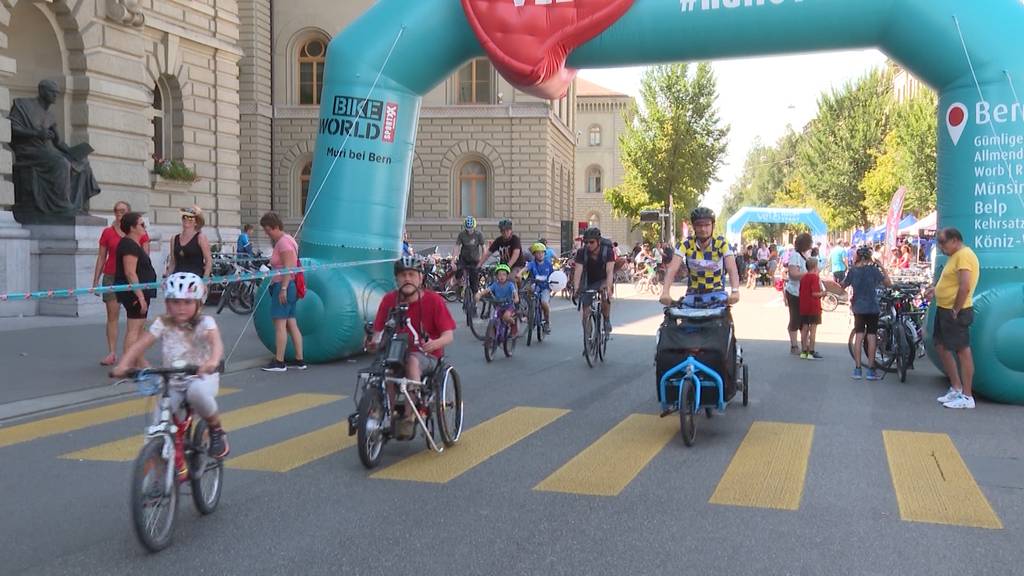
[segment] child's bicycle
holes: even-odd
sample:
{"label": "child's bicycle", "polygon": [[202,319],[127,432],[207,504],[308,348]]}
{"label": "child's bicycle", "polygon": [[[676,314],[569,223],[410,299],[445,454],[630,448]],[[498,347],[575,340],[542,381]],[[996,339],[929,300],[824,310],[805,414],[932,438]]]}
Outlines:
{"label": "child's bicycle", "polygon": [[[483,344],[485,359],[488,363],[492,361],[498,348],[501,347],[506,357],[512,357],[519,335],[513,335],[509,327],[501,318],[502,306],[492,298],[488,297],[481,300],[488,303],[491,310],[491,316],[486,329],[486,335]],[[514,322],[518,322],[517,317]]]}
{"label": "child's bicycle", "polygon": [[203,515],[211,514],[217,507],[221,495],[223,476],[223,461],[208,456],[210,437],[208,425],[201,417],[194,420],[190,406],[183,400],[180,406],[171,406],[170,389],[172,382],[198,375],[198,366],[181,364],[171,368],[140,369],[129,372],[128,377],[136,383],[140,394],[147,396],[160,395],[158,413],[145,431],[145,442],[133,466],[130,504],[134,531],[141,544],[151,552],[161,551],[170,543],[177,510],[180,483],[190,482],[193,501],[198,512]]}
{"label": "child's bicycle", "polygon": [[539,344],[543,339],[547,329],[544,322],[542,302],[541,301],[541,289],[535,280],[530,279],[525,281],[522,296],[527,305],[527,337],[526,344],[530,347],[534,338]]}

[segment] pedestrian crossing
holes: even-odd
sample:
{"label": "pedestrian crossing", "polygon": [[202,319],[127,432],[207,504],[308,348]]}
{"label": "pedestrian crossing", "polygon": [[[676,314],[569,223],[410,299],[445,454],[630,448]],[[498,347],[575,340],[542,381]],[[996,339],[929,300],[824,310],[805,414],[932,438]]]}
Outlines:
{"label": "pedestrian crossing", "polygon": [[[879,444],[884,448],[891,486],[903,521],[1002,530],[1003,522],[981,490],[949,435],[887,430],[880,433]],[[708,505],[790,511],[801,509],[808,470],[814,465],[812,453],[816,427],[810,424],[753,421],[708,498]],[[678,419],[648,414],[630,414],[593,439],[579,453],[540,471],[547,476],[532,486],[532,492],[606,498],[620,496],[665,450],[682,450]],[[465,430],[459,443],[440,455],[426,449],[405,457],[385,447],[385,466],[368,474],[368,481],[411,482],[440,485],[451,483],[489,461],[507,458],[503,453],[531,437],[539,435],[547,450],[560,436],[546,431],[554,423],[574,419],[572,411],[560,408],[517,406]],[[339,414],[339,421],[270,445],[236,453],[225,463],[229,469],[283,474],[346,451],[351,459],[355,438],[348,435],[348,422],[340,419],[352,410],[342,395],[296,393],[222,412],[222,421],[234,438],[244,438],[245,430],[288,417],[303,417],[307,411],[328,406]],[[140,399],[119,402],[0,428],[0,449],[138,416],[152,409],[152,400]],[[143,441],[142,436],[131,436],[59,455],[62,460],[113,462],[134,460]],[[721,446],[699,444],[690,450],[721,450]],[[222,396],[239,392],[233,389],[221,389]]]}

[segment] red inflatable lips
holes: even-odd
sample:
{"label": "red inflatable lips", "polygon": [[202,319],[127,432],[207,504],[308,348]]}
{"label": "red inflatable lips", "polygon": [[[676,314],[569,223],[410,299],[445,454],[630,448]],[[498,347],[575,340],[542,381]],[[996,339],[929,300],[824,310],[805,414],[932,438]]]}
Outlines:
{"label": "red inflatable lips", "polygon": [[516,87],[530,94],[547,99],[556,99],[564,96],[575,75],[575,70],[565,68],[566,60],[574,49],[598,35],[618,20],[632,5],[635,0],[461,0],[469,23],[497,70]]}

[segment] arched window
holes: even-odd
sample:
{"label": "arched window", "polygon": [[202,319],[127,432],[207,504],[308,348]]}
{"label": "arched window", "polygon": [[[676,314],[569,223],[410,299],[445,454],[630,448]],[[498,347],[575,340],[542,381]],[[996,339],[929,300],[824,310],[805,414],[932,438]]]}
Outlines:
{"label": "arched window", "polygon": [[601,144],[602,132],[601,127],[597,125],[592,125],[589,130],[589,146],[600,146]]}
{"label": "arched window", "polygon": [[319,36],[308,40],[300,45],[298,56],[298,97],[300,105],[319,105],[321,96],[326,48],[326,41]]}
{"label": "arched window", "polygon": [[175,155],[173,138],[176,122],[174,95],[166,78],[160,77],[153,88],[152,105],[152,137],[154,152],[154,156],[165,160],[174,159]]}
{"label": "arched window", "polygon": [[487,217],[489,208],[488,203],[488,170],[482,162],[475,160],[471,160],[462,165],[459,170],[457,182],[458,188],[458,204],[454,213],[458,216],[466,216]]}
{"label": "arched window", "polygon": [[311,159],[304,164],[299,176],[300,204],[298,208],[298,212],[303,215],[305,215],[310,184],[312,164]]}
{"label": "arched window", "polygon": [[493,84],[492,80],[493,70],[490,61],[486,58],[478,58],[463,66],[457,74],[457,104],[493,104]]}
{"label": "arched window", "polygon": [[587,171],[587,192],[592,193],[603,193],[602,172],[600,167],[596,166],[592,166]]}

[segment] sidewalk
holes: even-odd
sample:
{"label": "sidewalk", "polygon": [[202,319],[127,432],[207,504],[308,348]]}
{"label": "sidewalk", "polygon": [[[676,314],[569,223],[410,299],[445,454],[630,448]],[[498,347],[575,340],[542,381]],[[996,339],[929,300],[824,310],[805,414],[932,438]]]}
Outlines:
{"label": "sidewalk", "polygon": [[[5,406],[57,395],[68,395],[66,403],[80,402],[131,392],[110,388],[111,381],[107,376],[108,369],[98,363],[107,354],[104,317],[80,318],[28,317],[4,319],[0,324],[0,365],[4,374],[0,378],[0,419],[4,418]],[[216,318],[228,355],[244,328],[245,332],[227,366],[229,372],[261,364],[270,358],[270,354],[259,340],[252,325],[245,326],[249,317],[235,314],[226,309],[218,316],[214,306],[207,306],[205,312]],[[150,320],[164,312],[162,302],[154,300]],[[159,362],[159,346],[155,346],[147,356],[155,363]],[[125,321],[122,313],[119,336],[123,342]]]}

